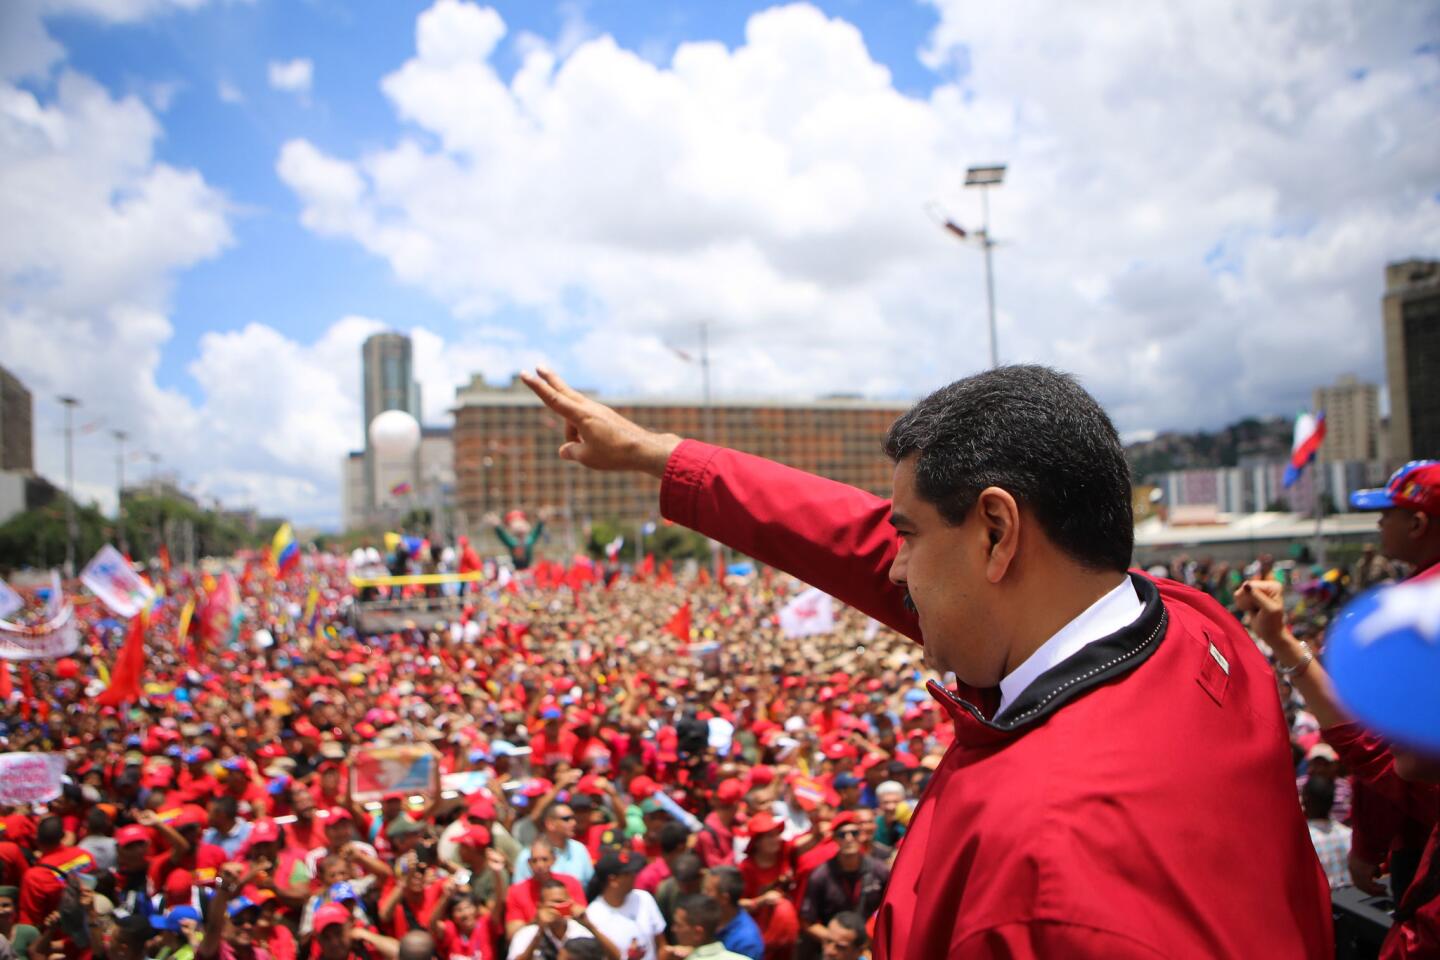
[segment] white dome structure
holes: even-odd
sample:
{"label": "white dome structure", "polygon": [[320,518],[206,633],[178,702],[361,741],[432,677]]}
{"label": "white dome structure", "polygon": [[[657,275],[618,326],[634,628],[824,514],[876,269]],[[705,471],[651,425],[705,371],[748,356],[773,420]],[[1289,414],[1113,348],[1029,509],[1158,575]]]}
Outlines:
{"label": "white dome structure", "polygon": [[371,447],[380,459],[397,461],[413,456],[419,446],[421,438],[421,427],[417,420],[405,411],[391,409],[378,414],[371,422],[368,429],[368,435]]}

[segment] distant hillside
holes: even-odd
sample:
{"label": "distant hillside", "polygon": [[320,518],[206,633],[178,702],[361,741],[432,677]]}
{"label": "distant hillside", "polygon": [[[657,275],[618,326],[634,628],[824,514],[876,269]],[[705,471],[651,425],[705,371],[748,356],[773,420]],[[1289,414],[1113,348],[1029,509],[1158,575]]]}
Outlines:
{"label": "distant hillside", "polygon": [[1283,459],[1288,456],[1294,423],[1281,417],[1248,418],[1214,432],[1163,433],[1152,439],[1127,445],[1126,452],[1135,482],[1143,482],[1167,471],[1197,468],[1238,466],[1243,461]]}

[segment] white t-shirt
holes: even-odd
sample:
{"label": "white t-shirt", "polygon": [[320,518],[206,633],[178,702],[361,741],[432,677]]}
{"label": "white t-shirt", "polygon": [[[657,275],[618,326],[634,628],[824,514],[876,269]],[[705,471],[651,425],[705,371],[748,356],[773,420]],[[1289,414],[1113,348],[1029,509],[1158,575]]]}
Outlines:
{"label": "white t-shirt", "polygon": [[652,895],[642,890],[633,890],[619,908],[610,906],[602,897],[595,900],[587,907],[586,913],[594,926],[617,946],[625,960],[631,960],[631,944],[638,944],[643,951],[639,956],[647,960],[656,960],[655,941],[666,929],[665,921]]}
{"label": "white t-shirt", "polygon": [[[519,929],[511,941],[507,956],[508,960],[516,960],[524,954],[541,929],[538,925],[533,923]],[[561,944],[575,938],[592,938],[591,934],[585,927],[574,920],[569,920]],[[548,930],[542,935],[550,937]]]}

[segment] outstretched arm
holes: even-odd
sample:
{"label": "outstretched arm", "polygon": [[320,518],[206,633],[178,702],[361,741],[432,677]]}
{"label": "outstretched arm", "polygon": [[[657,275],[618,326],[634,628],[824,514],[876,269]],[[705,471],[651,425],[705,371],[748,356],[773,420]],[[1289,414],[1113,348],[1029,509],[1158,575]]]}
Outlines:
{"label": "outstretched arm", "polygon": [[537,374],[522,374],[522,379],[567,425],[559,456],[597,470],[641,472],[662,479],[661,506],[663,515],[708,535],[752,557],[785,570],[912,638],[919,639],[918,619],[906,607],[904,590],[890,583],[887,570],[899,546],[889,522],[889,502],[864,491],[756,457],[645,429],[570,387],[555,374],[542,368]]}

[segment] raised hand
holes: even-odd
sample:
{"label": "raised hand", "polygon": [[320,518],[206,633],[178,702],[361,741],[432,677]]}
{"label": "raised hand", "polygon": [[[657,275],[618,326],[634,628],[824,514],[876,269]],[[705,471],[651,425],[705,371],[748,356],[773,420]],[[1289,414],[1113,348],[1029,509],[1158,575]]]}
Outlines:
{"label": "raised hand", "polygon": [[565,442],[559,449],[560,458],[574,461],[592,469],[607,471],[635,471],[661,477],[671,453],[682,439],[674,434],[659,434],[641,427],[610,408],[576,391],[552,371],[542,367],[535,373],[521,373],[521,379],[551,410],[563,418],[566,424]]}

